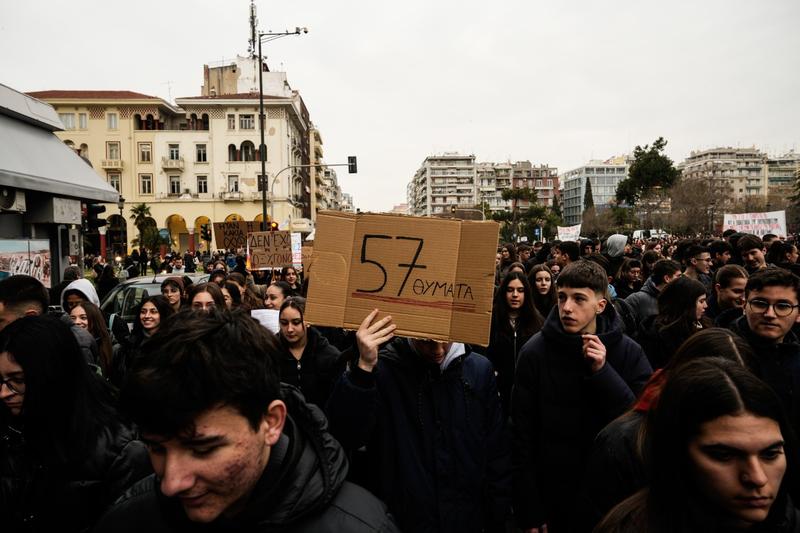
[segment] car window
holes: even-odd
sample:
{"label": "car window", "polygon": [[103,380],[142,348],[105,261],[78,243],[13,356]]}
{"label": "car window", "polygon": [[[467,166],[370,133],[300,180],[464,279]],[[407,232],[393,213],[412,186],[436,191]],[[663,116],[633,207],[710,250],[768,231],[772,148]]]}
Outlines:
{"label": "car window", "polygon": [[124,296],[120,308],[119,314],[127,322],[134,322],[136,309],[140,305],[141,301],[148,296],[160,294],[160,285],[154,284],[149,284],[145,285],[129,285],[123,288]]}

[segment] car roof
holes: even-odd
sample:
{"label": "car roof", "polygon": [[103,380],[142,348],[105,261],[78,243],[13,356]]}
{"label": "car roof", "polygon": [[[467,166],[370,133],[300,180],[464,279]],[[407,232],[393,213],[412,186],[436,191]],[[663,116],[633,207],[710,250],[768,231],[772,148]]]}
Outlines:
{"label": "car roof", "polygon": [[121,285],[142,284],[159,284],[168,278],[181,277],[179,278],[187,277],[192,280],[193,283],[203,279],[208,279],[209,274],[205,273],[187,273],[185,274],[158,274],[150,276],[140,276],[128,279],[120,283]]}

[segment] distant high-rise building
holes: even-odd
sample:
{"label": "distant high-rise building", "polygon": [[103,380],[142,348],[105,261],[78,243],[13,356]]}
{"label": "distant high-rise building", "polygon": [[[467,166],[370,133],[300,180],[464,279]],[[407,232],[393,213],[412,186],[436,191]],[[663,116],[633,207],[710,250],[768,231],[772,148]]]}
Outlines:
{"label": "distant high-rise building", "polygon": [[596,160],[589,161],[586,165],[566,172],[560,177],[563,184],[562,209],[564,224],[569,225],[575,225],[581,223],[584,210],[584,198],[587,178],[591,184],[595,210],[600,211],[608,207],[615,200],[617,186],[621,181],[627,178],[630,162],[626,156],[619,156],[604,161]]}
{"label": "distant high-rise building", "polygon": [[753,147],[745,148],[719,147],[710,149],[690,152],[689,156],[678,166],[682,173],[682,177],[684,181],[699,180],[707,181],[713,188],[716,194],[722,195],[727,201],[738,202],[754,196],[766,198],[768,193],[768,170],[766,154]]}
{"label": "distant high-rise building", "polygon": [[795,193],[794,186],[797,181],[800,177],[800,154],[792,150],[780,156],[768,157],[767,161],[768,171],[768,193],[771,197],[786,198]]}
{"label": "distant high-rise building", "polygon": [[447,152],[440,155],[427,156],[407,187],[407,195],[410,214],[421,216],[429,216],[448,212],[452,206],[473,207],[476,203],[475,178],[476,174],[475,155],[464,155],[454,152]]}

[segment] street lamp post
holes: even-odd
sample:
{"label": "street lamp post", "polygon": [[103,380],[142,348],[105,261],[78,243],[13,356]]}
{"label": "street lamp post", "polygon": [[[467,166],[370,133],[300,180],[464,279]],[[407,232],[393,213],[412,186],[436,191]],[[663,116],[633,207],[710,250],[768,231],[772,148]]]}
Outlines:
{"label": "street lamp post", "polygon": [[308,29],[297,27],[291,32],[270,32],[258,33],[258,58],[259,62],[258,66],[259,74],[259,112],[260,142],[259,157],[261,165],[261,174],[259,178],[262,188],[262,220],[261,227],[262,231],[267,231],[267,202],[268,182],[266,174],[266,160],[265,127],[266,119],[264,111],[263,65],[262,52],[262,43],[265,39],[269,41],[292,35],[299,35],[302,33],[308,33]]}
{"label": "street lamp post", "polygon": [[126,226],[126,222],[124,218],[123,213],[125,202],[124,196],[120,195],[117,204],[119,211],[120,218],[119,227],[119,236],[121,244],[123,245],[126,253],[127,253],[127,235],[125,230],[125,238],[123,238],[123,232]]}

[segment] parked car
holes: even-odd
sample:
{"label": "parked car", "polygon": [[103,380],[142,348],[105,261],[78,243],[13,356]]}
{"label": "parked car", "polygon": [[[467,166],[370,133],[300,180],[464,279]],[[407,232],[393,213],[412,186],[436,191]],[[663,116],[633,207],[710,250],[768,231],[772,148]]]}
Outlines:
{"label": "parked car", "polygon": [[[145,297],[161,294],[161,283],[166,279],[174,276],[170,274],[159,274],[152,276],[141,276],[123,281],[115,287],[111,291],[101,303],[101,308],[105,315],[111,317],[110,321],[121,319],[126,322],[130,331],[136,317],[135,312],[137,307]],[[181,277],[188,278],[194,283],[208,282],[209,275],[204,273],[183,274]]]}

